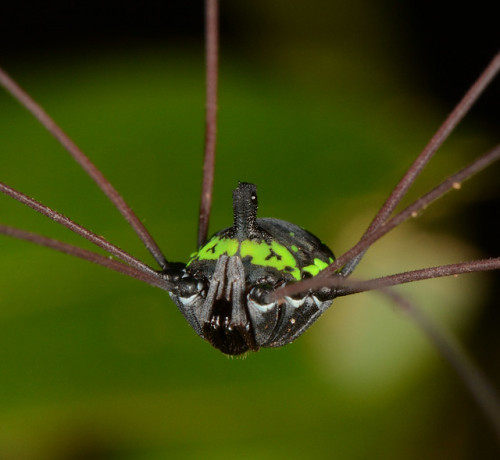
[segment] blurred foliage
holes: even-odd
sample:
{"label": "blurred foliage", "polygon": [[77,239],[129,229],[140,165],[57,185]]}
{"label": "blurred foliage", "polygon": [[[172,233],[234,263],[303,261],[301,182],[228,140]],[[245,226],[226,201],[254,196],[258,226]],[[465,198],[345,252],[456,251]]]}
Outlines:
{"label": "blurred foliage", "polygon": [[[0,239],[0,457],[20,459],[93,458],[348,458],[444,458],[477,458],[478,446],[490,455],[495,450],[493,436],[457,378],[411,323],[376,293],[336,300],[332,309],[297,342],[279,350],[263,350],[244,359],[228,359],[196,337],[165,293],[88,263],[4,237]],[[414,85],[412,62],[402,61],[393,16],[365,2],[327,8],[300,3],[254,1],[244,7],[235,3],[225,4],[224,21],[248,27],[247,44],[227,44],[222,56],[218,152],[212,231],[231,224],[231,192],[238,180],[258,183],[261,216],[276,216],[308,228],[339,254],[357,241],[376,209],[449,110]],[[11,59],[9,70],[65,129],[126,198],[156,238],[169,260],[186,260],[195,244],[203,141],[204,74],[201,47],[170,42],[126,47],[126,43],[68,54],[48,53],[43,59]],[[3,92],[0,96],[0,169],[3,181],[49,205],[153,265],[153,261],[113,207],[58,144],[22,109]],[[461,236],[464,227],[475,224],[455,217],[457,207],[481,197],[498,184],[491,172],[492,187],[486,180],[473,181],[457,196],[448,197],[377,245],[360,268],[359,275],[367,277],[486,256]],[[429,282],[401,289],[460,334],[470,334],[489,283],[477,275]],[[466,123],[445,146],[410,196],[416,197],[492,144],[474,122]],[[1,221],[92,249],[87,242],[7,198],[0,199]]]}

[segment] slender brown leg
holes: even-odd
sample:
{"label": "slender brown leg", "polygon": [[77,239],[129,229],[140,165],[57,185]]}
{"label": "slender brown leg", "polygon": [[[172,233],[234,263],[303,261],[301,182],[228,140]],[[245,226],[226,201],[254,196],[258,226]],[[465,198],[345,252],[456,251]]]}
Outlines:
{"label": "slender brown leg", "polygon": [[199,218],[198,241],[198,248],[206,242],[212,201],[214,176],[217,120],[216,118],[217,106],[218,60],[218,8],[219,10],[218,0],[206,0],[206,89],[205,141],[203,172],[201,199]]}

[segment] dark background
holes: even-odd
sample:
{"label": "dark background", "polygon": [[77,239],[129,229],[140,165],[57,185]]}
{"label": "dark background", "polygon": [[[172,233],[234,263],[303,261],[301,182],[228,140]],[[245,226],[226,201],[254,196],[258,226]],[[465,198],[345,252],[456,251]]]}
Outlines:
{"label": "dark background", "polygon": [[[4,60],[34,54],[40,57],[56,53],[67,54],[97,50],[105,46],[123,48],[154,43],[178,42],[182,46],[189,44],[203,45],[203,0],[187,0],[179,2],[145,1],[72,2],[64,1],[38,2],[10,2],[2,6],[1,49]],[[377,4],[378,13],[386,17],[397,34],[397,46],[404,49],[404,60],[412,61],[418,69],[416,75],[434,95],[452,104],[477,74],[477,69],[484,65],[500,47],[496,19],[497,7],[490,2],[457,5],[446,2],[412,1],[400,2],[382,1]],[[254,40],[262,41],[282,33],[303,33],[307,28],[306,22],[302,31],[281,30],[265,17],[267,11],[276,12],[288,2],[275,2],[275,6],[266,6],[262,0],[249,5],[239,2],[223,5],[221,13],[221,32],[225,45],[245,57],[259,58],[253,51]],[[498,89],[491,89],[497,97],[484,98],[474,112],[485,113],[484,120],[491,119],[493,126],[498,126],[498,112],[494,105],[498,98]],[[326,16],[340,10],[336,3],[318,1],[311,3],[311,17],[317,12]],[[339,33],[322,23],[324,30],[318,28],[315,33],[333,41]],[[349,23],[350,33],[361,39],[369,37],[370,31],[364,31],[354,23]],[[294,8],[302,2],[288,3],[287,14],[294,15]],[[351,11],[363,10],[363,2],[356,2]],[[395,47],[392,36],[385,45]],[[286,41],[286,35],[280,39]]]}

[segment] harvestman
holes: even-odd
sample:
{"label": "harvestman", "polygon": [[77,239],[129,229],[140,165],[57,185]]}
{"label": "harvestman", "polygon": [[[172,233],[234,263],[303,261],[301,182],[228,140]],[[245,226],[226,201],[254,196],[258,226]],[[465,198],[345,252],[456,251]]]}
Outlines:
{"label": "harvestman", "polygon": [[233,193],[234,225],[218,233],[207,242],[208,225],[211,207],[215,157],[218,62],[218,0],[206,0],[207,81],[205,156],[198,235],[198,251],[187,264],[169,262],[145,227],[118,192],[88,158],[37,103],[0,68],[0,83],[52,133],[104,192],[134,229],[161,269],[155,270],[119,248],[64,216],[5,184],[0,183],[0,191],[65,226],[119,259],[115,260],[53,239],[8,226],[0,225],[0,233],[26,240],[93,262],[168,291],[180,310],[197,333],[226,354],[239,354],[262,347],[282,346],[296,339],[328,308],[334,298],[374,289],[380,290],[408,312],[455,368],[490,420],[500,439],[500,407],[495,394],[478,370],[463,356],[455,345],[443,337],[415,306],[388,288],[392,286],[419,280],[500,268],[500,258],[495,258],[428,268],[365,281],[348,280],[364,254],[375,241],[449,191],[460,187],[462,182],[500,158],[500,144],[391,218],[392,213],[422,170],[500,69],[500,53],[495,57],[444,122],[391,193],[357,244],[335,260],[330,250],[315,237],[294,224],[276,219],[256,219],[257,203],[256,186],[242,182]]}

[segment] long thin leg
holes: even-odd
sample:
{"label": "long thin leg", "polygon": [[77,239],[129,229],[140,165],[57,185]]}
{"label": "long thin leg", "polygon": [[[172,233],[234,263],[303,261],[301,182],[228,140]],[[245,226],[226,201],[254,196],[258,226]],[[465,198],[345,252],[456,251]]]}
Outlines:
{"label": "long thin leg", "polygon": [[173,285],[162,278],[156,273],[150,274],[131,266],[122,263],[115,260],[69,244],[16,228],[0,224],[0,233],[5,235],[24,240],[62,252],[105,267],[167,291],[172,289]]}
{"label": "long thin leg", "polygon": [[216,117],[217,107],[218,60],[218,8],[219,10],[218,0],[206,0],[205,4],[206,26],[206,97],[205,140],[203,176],[199,220],[198,237],[198,247],[200,247],[206,242],[212,201],[215,161],[216,133],[217,123]]}
{"label": "long thin leg", "polygon": [[441,354],[455,370],[484,414],[490,422],[498,441],[500,442],[500,403],[498,396],[490,383],[477,366],[452,335],[426,316],[420,309],[406,299],[390,289],[382,289],[381,292],[392,299],[399,307],[403,309],[427,336]]}
{"label": "long thin leg", "polygon": [[364,236],[355,246],[341,256],[332,264],[317,276],[325,276],[331,273],[370,247],[372,243],[410,217],[416,217],[421,210],[425,209],[428,205],[442,196],[450,190],[457,189],[461,187],[462,182],[494,162],[500,159],[500,146],[499,144],[486,154],[479,158],[457,173],[451,176],[436,187],[430,192],[424,195],[391,219]]}
{"label": "long thin leg", "polygon": [[63,215],[42,204],[22,193],[0,182],[0,192],[5,194],[30,207],[36,211],[46,216],[52,220],[64,226],[75,233],[85,238],[96,245],[130,265],[135,267],[143,272],[152,275],[157,275],[153,269],[134,257],[124,251],[118,247],[110,243],[102,237],[97,235]]}
{"label": "long thin leg", "polygon": [[270,296],[269,300],[276,300],[285,296],[296,294],[320,287],[323,285],[327,286],[329,277],[340,267],[368,249],[374,242],[409,218],[417,216],[420,211],[449,191],[455,189],[460,188],[462,182],[494,162],[500,159],[500,145],[497,146],[484,155],[480,157],[457,173],[451,176],[431,191],[417,200],[391,219],[368,234],[353,247],[315,277],[296,283],[290,284],[273,292]]}
{"label": "long thin leg", "polygon": [[[473,362],[464,352],[453,336],[440,328],[417,308],[406,299],[388,288],[388,287],[408,282],[445,276],[482,271],[500,269],[500,257],[497,258],[428,268],[365,281],[357,281],[339,276],[322,279],[316,277],[307,281],[313,281],[312,289],[328,286],[338,288],[337,296],[349,295],[370,290],[378,290],[388,296],[409,314],[411,318],[427,336],[436,348],[453,367],[490,422],[499,440],[500,440],[500,403],[495,390]],[[281,295],[289,295],[282,291]]]}
{"label": "long thin leg", "polygon": [[368,291],[380,289],[412,282],[442,277],[459,275],[463,274],[496,270],[500,270],[500,257],[453,264],[444,265],[409,271],[363,281],[361,280],[347,279],[341,276],[334,276],[327,278],[323,278],[315,277],[308,280],[299,286],[300,289],[292,289],[288,290],[288,287],[276,291],[270,296],[270,300],[275,300],[284,296],[293,295],[308,289],[318,289],[322,287],[337,288],[334,293],[334,297],[345,296]]}
{"label": "long thin leg", "polygon": [[[370,225],[362,237],[360,241],[385,222],[405,195],[412,184],[425,167],[432,157],[469,110],[500,70],[500,52],[492,60],[476,81],[449,115],[421,153],[416,159],[393,190],[389,197],[375,216]],[[364,253],[361,254],[349,261],[342,270],[342,275],[347,276],[352,273],[363,257]]]}
{"label": "long thin leg", "polygon": [[460,263],[444,265],[409,271],[372,279],[367,281],[356,282],[351,286],[350,279],[348,284],[342,284],[339,277],[339,285],[344,286],[338,296],[342,296],[387,287],[423,280],[469,273],[490,271],[495,270],[500,270],[500,257],[495,258],[485,259]]}
{"label": "long thin leg", "polygon": [[0,67],[0,84],[23,106],[35,116],[39,121],[62,145],[73,157],[96,183],[112,202],[129,223],[160,266],[165,269],[167,262],[163,254],[158,246],[143,224],[118,192],[105,177],[89,159],[69,137],[41,107]]}

